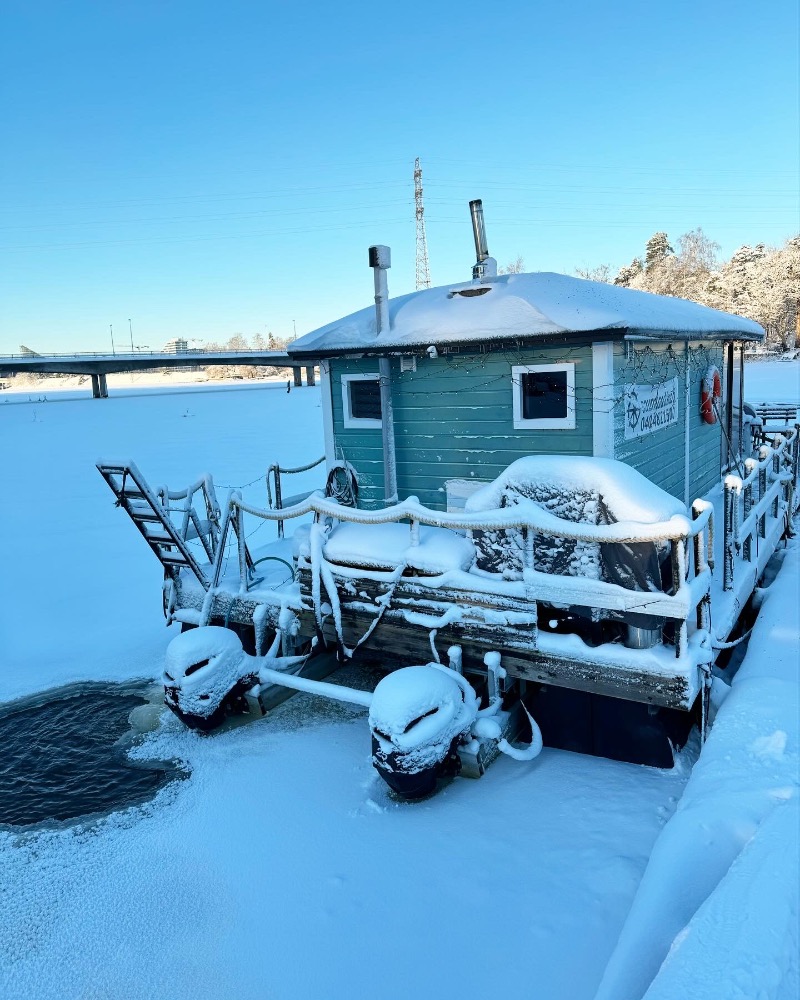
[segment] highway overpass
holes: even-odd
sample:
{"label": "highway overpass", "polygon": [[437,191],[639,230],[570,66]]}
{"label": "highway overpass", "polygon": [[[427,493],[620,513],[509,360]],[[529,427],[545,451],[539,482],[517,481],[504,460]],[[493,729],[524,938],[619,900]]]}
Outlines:
{"label": "highway overpass", "polygon": [[135,351],[131,352],[42,355],[30,353],[0,356],[0,377],[21,373],[79,374],[91,377],[93,397],[98,398],[108,397],[107,375],[113,373],[172,368],[176,369],[215,366],[268,366],[292,368],[295,386],[302,386],[302,366],[306,368],[308,385],[314,385],[314,366],[304,359],[303,366],[293,362],[287,352],[270,351],[154,352]]}

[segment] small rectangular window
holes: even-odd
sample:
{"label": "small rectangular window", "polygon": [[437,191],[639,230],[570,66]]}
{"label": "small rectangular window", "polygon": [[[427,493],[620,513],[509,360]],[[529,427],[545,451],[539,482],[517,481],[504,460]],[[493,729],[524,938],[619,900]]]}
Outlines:
{"label": "small rectangular window", "polygon": [[575,366],[572,362],[559,365],[540,365],[512,366],[512,373],[514,425],[516,429],[574,429],[576,425],[574,381],[575,377]]}
{"label": "small rectangular window", "polygon": [[381,402],[379,374],[342,375],[342,391],[344,424],[345,428],[373,428],[381,426]]}

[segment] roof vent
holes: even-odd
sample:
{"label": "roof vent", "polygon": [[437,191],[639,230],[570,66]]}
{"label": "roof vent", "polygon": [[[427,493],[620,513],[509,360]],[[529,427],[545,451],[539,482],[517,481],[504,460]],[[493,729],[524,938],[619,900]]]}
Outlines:
{"label": "roof vent", "polygon": [[449,293],[449,297],[459,296],[468,298],[481,296],[491,291],[491,286],[485,285],[487,286],[471,287],[462,289],[454,290]]}

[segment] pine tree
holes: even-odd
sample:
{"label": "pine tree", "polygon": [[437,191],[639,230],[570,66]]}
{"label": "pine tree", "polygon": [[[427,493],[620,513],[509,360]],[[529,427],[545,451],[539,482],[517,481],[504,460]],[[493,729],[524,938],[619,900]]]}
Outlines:
{"label": "pine tree", "polygon": [[613,284],[626,287],[630,286],[634,279],[638,277],[644,270],[644,264],[640,258],[634,258],[631,264],[622,267],[613,281]]}
{"label": "pine tree", "polygon": [[669,242],[666,232],[658,232],[651,236],[646,245],[644,267],[648,271],[657,266],[664,263],[670,255],[675,253]]}

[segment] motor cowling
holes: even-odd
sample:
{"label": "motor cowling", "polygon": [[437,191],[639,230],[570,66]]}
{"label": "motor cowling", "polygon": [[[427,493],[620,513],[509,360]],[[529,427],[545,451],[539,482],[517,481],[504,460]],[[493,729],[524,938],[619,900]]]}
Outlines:
{"label": "motor cowling", "polygon": [[373,764],[381,776],[394,791],[405,798],[420,798],[434,791],[438,779],[457,774],[461,767],[456,747],[463,740],[469,739],[470,729],[477,716],[479,702],[474,689],[461,675],[438,664],[400,668],[381,680],[375,690],[369,712],[369,723],[372,736]]}
{"label": "motor cowling", "polygon": [[253,659],[244,652],[240,638],[232,630],[217,626],[205,626],[191,629],[175,637],[168,645],[162,679],[165,690],[165,703],[188,727],[204,730],[212,729],[223,720],[232,701],[239,697],[259,680],[253,668]]}

